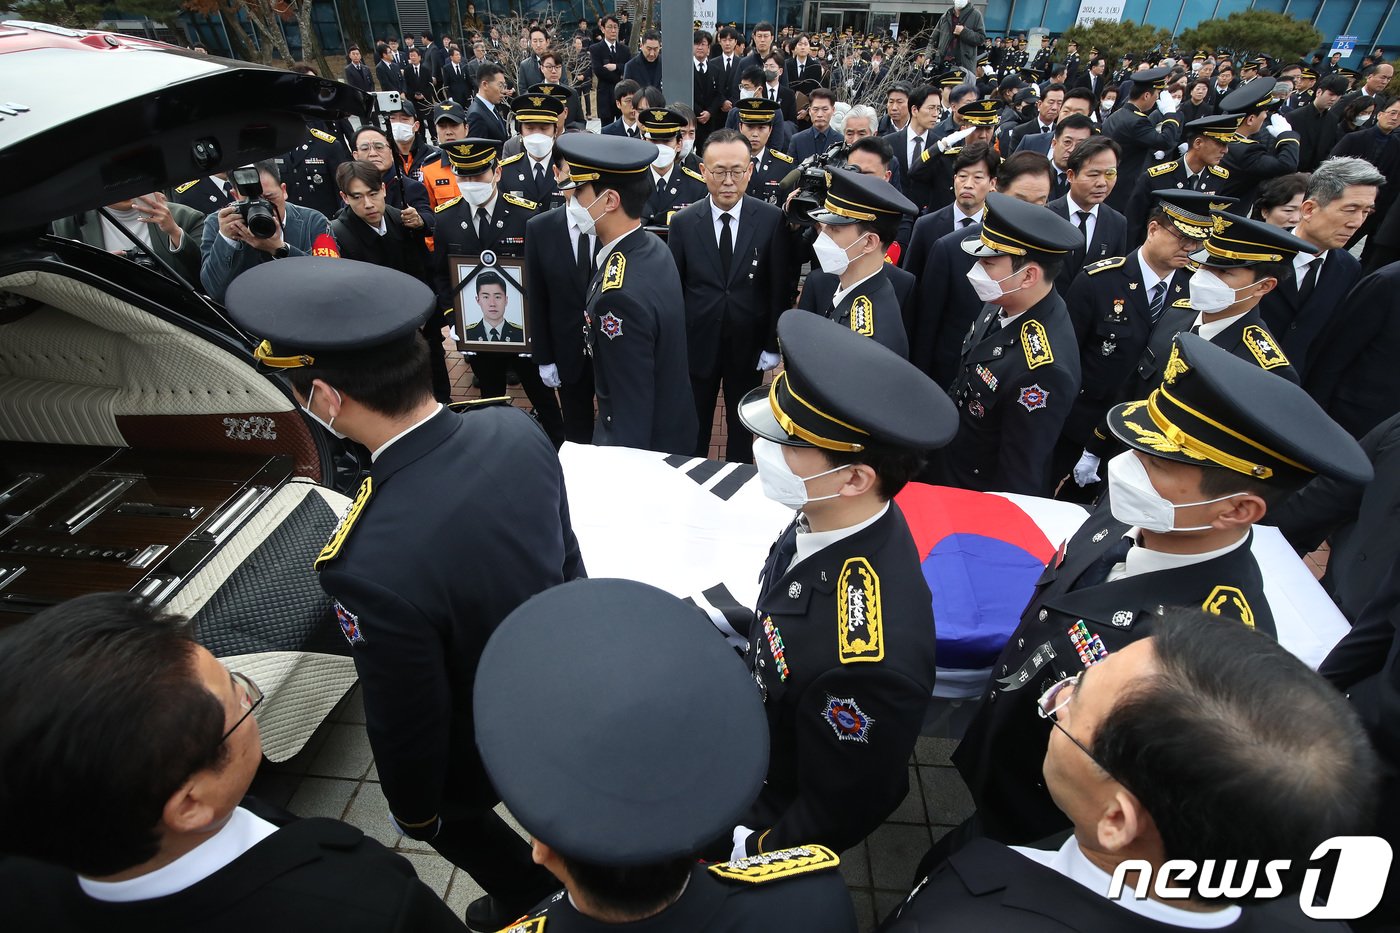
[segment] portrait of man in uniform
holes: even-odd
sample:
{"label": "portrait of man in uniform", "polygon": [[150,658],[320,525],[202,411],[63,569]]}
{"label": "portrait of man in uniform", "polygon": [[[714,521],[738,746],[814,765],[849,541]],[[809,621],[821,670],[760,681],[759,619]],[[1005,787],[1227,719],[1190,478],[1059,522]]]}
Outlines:
{"label": "portrait of man in uniform", "polygon": [[465,326],[458,344],[465,350],[477,351],[506,350],[521,352],[527,349],[527,316],[523,279],[523,261],[498,258],[487,252],[478,261],[464,260],[456,264],[457,275],[463,283],[459,291],[458,310],[459,318]]}

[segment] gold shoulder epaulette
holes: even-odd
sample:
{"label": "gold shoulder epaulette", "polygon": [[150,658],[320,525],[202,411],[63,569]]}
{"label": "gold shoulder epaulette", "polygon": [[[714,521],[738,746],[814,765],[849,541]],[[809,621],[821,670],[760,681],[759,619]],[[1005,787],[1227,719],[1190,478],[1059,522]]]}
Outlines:
{"label": "gold shoulder epaulette", "polygon": [[508,396],[495,397],[463,400],[450,403],[445,407],[459,413],[465,413],[485,408],[511,404],[513,400]]}
{"label": "gold shoulder epaulette", "polygon": [[1030,370],[1049,364],[1054,361],[1054,355],[1050,346],[1046,329],[1040,321],[1032,319],[1025,322],[1022,327],[1020,336],[1027,365]]}
{"label": "gold shoulder epaulette", "polygon": [[1222,585],[1217,585],[1202,604],[1202,610],[1218,616],[1237,619],[1252,628],[1255,623],[1255,618],[1251,607],[1242,591],[1237,587]]}
{"label": "gold shoulder epaulette", "polygon": [[199,183],[200,179],[196,179],[180,185],[175,188],[176,193],[181,194],[190,189]]}
{"label": "gold shoulder epaulette", "polygon": [[608,259],[604,271],[604,275],[601,285],[601,292],[605,292],[622,287],[625,275],[626,259],[621,252],[614,250]]}
{"label": "gold shoulder epaulette", "polygon": [[441,212],[460,202],[462,199],[460,196],[435,206],[433,211],[436,213]]}
{"label": "gold shoulder epaulette", "polygon": [[311,128],[310,131],[311,135],[316,138],[328,143],[333,143],[337,142],[337,136],[315,128]]}
{"label": "gold shoulder epaulette", "polygon": [[1175,301],[1171,304],[1173,308],[1190,308],[1191,306],[1190,298],[1184,298]]}
{"label": "gold shoulder epaulette", "polygon": [[1124,265],[1126,261],[1126,257],[1111,257],[1088,264],[1084,267],[1084,271],[1091,276],[1100,272],[1110,269],[1115,269]]}
{"label": "gold shoulder epaulette", "polygon": [[1223,179],[1230,177],[1230,171],[1222,166],[1212,165],[1207,167],[1211,173]]}
{"label": "gold shoulder epaulette", "polygon": [[539,206],[537,202],[518,196],[512,193],[504,193],[503,198],[509,203],[523,208],[527,210],[536,210]]}
{"label": "gold shoulder epaulette", "polygon": [[1150,177],[1155,177],[1175,171],[1179,166],[1179,160],[1174,160],[1155,165],[1148,168],[1148,173]]}
{"label": "gold shoulder epaulette", "polygon": [[705,177],[686,166],[682,166],[683,173],[694,179],[703,183]]}
{"label": "gold shoulder epaulette", "polygon": [[524,918],[497,932],[500,933],[542,933],[545,929],[547,916],[540,916],[531,918]]}
{"label": "gold shoulder epaulette", "polygon": [[780,151],[770,149],[770,151],[774,156],[783,161],[789,163],[793,163],[794,160],[792,156]]}
{"label": "gold shoulder epaulette", "polygon": [[1261,368],[1268,370],[1289,365],[1289,361],[1272,335],[1262,327],[1254,324],[1244,328],[1241,339]]}
{"label": "gold shoulder epaulette", "polygon": [[501,160],[499,164],[502,166],[510,165],[524,157],[525,153],[521,152]]}
{"label": "gold shoulder epaulette", "polygon": [[319,571],[327,563],[335,558],[339,553],[350,532],[372,494],[372,477],[367,476],[360,486],[355,498],[345,513],[328,541],[314,562],[315,569]]}
{"label": "gold shoulder epaulette", "polygon": [[708,866],[708,871],[718,877],[731,881],[759,884],[810,873],[829,870],[838,866],[841,862],[835,852],[823,846],[811,845],[791,848]]}

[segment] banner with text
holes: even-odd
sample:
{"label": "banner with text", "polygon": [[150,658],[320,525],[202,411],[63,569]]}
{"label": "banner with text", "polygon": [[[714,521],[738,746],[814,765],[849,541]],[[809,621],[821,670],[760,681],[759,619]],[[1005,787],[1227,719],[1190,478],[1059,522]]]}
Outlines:
{"label": "banner with text", "polygon": [[698,28],[707,31],[713,36],[716,30],[717,22],[717,0],[693,0],[694,20],[699,24]]}
{"label": "banner with text", "polygon": [[1125,8],[1126,0],[1081,0],[1076,19],[1076,25],[1083,26],[1089,26],[1095,21],[1104,20],[1116,22],[1121,21]]}

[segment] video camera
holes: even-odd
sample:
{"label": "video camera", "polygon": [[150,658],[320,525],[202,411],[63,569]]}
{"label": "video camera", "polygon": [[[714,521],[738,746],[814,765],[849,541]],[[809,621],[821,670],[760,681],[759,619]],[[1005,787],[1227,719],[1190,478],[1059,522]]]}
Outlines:
{"label": "video camera", "polygon": [[805,160],[800,167],[795,195],[788,204],[787,213],[788,221],[806,226],[813,223],[811,216],[813,211],[820,210],[826,199],[827,189],[826,177],[829,170],[844,170],[851,148],[844,144],[832,147]]}
{"label": "video camera", "polygon": [[230,170],[228,176],[231,183],[243,198],[233,204],[252,236],[264,239],[274,236],[278,230],[278,221],[275,212],[270,204],[263,196],[262,183],[258,170],[251,165]]}

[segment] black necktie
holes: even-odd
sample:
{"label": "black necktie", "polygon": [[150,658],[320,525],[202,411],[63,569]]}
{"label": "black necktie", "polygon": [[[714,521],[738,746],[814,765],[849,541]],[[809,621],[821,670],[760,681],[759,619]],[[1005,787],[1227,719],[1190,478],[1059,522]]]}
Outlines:
{"label": "black necktie", "polygon": [[1153,288],[1149,302],[1150,321],[1155,325],[1164,311],[1167,285],[1166,280],[1160,280]]}
{"label": "black necktie", "polygon": [[1133,546],[1132,538],[1123,536],[1090,564],[1074,583],[1070,590],[1075,590],[1104,583],[1115,565],[1124,562],[1128,553]]}
{"label": "black necktie", "polygon": [[543,194],[546,189],[546,185],[542,163],[537,163],[534,167],[534,181],[536,188],[536,193]]}
{"label": "black necktie", "polygon": [[501,339],[497,329],[492,328],[490,331],[489,340],[492,342],[497,342]]}
{"label": "black necktie", "polygon": [[785,574],[795,556],[796,550],[796,536],[798,532],[798,522],[794,521],[785,531],[776,544],[772,564],[773,571],[771,577],[765,581],[765,587],[774,583]]}
{"label": "black necktie", "polygon": [[703,61],[699,65],[699,73],[703,76],[706,72],[706,65]]}
{"label": "black necktie", "polygon": [[233,185],[229,182],[225,181],[223,184],[223,188],[226,198],[232,200]]}
{"label": "black necktie", "polygon": [[972,218],[964,217],[959,222],[961,228],[966,228],[974,224],[975,222]]}
{"label": "black necktie", "polygon": [[1303,280],[1299,286],[1298,293],[1300,303],[1306,302],[1310,296],[1317,283],[1323,262],[1323,258],[1319,256],[1309,261],[1309,266]]}
{"label": "black necktie", "polygon": [[776,101],[776,90],[772,88],[769,88],[768,95],[770,100]]}
{"label": "black necktie", "polygon": [[658,176],[657,185],[657,193],[659,194],[664,192],[666,185],[666,176]]}
{"label": "black necktie", "polygon": [[478,207],[477,212],[478,238],[483,245],[486,241],[489,228],[489,216],[484,207]]}
{"label": "black necktie", "polygon": [[1078,219],[1077,225],[1082,234],[1084,234],[1087,241],[1087,221],[1091,215],[1089,211],[1076,211],[1076,215]]}
{"label": "black necktie", "polygon": [[732,215],[726,212],[720,215],[722,226],[719,243],[721,263],[727,280],[731,269],[733,249],[733,243],[731,225]]}
{"label": "black necktie", "polygon": [[577,239],[577,266],[580,276],[586,284],[592,281],[592,251],[589,244],[589,236],[580,232]]}
{"label": "black necktie", "polygon": [[923,146],[923,136],[915,136],[913,143],[913,147],[909,162],[910,166],[913,167],[921,161],[921,157]]}

